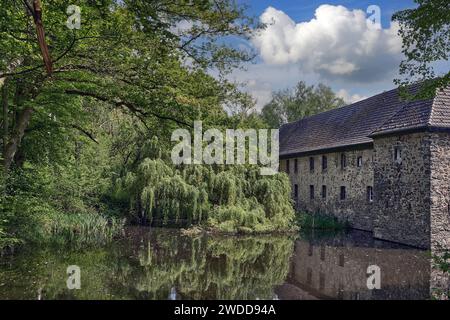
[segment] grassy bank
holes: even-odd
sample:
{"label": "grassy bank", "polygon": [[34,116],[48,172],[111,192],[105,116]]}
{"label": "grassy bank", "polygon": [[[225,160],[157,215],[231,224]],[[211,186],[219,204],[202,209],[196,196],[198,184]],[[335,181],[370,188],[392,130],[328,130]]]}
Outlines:
{"label": "grassy bank", "polygon": [[344,230],[349,228],[348,223],[344,222],[340,222],[336,217],[329,215],[321,214],[317,214],[319,213],[314,214],[303,212],[296,213],[296,218],[297,224],[301,229],[305,230],[309,229],[332,230]]}

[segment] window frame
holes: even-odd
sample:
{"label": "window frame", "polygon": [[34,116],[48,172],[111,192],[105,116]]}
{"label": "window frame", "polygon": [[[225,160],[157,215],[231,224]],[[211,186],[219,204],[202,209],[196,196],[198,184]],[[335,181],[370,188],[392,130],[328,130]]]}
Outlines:
{"label": "window frame", "polygon": [[315,168],[315,159],[314,157],[310,157],[309,160],[309,164],[310,172],[314,172]]}
{"label": "window frame", "polygon": [[358,156],[357,159],[357,167],[360,168],[363,166],[363,158],[362,156]]}
{"label": "window frame", "polygon": [[341,186],[340,189],[340,200],[343,201],[347,199],[347,197],[346,186]]}
{"label": "window frame", "polygon": [[322,158],[322,172],[323,172],[327,171],[328,165],[327,156],[323,155]]}
{"label": "window frame", "polygon": [[367,200],[369,203],[373,203],[374,199],[374,197],[373,186],[367,186]]}
{"label": "window frame", "polygon": [[402,150],[401,146],[394,146],[393,157],[394,162],[398,164],[401,164],[403,159],[402,158]]}
{"label": "window frame", "polygon": [[347,166],[347,158],[345,153],[341,153],[340,160],[341,170],[344,170]]}

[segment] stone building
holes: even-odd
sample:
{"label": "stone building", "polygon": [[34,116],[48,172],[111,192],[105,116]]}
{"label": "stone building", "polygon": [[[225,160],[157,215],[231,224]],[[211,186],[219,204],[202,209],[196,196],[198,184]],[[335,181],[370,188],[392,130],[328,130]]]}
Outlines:
{"label": "stone building", "polygon": [[[439,90],[433,99],[408,102],[401,98],[397,88],[347,106],[319,114],[280,127],[280,169],[288,173],[292,181],[293,198],[298,210],[313,213],[331,214],[348,223],[354,228],[373,232],[375,238],[397,242],[423,248],[450,248],[450,89]],[[414,93],[419,87],[413,86],[409,89]]]}

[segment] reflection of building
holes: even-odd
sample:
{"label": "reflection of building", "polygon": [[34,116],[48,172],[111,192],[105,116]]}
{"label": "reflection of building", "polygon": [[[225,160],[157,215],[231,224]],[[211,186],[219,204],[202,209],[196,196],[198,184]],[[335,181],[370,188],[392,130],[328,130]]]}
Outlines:
{"label": "reflection of building", "polygon": [[[303,211],[329,213],[344,221],[348,221],[355,228],[374,232],[374,237],[430,249],[431,244],[439,244],[450,248],[450,174],[450,89],[437,92],[434,99],[410,102],[402,100],[397,90],[391,90],[359,102],[284,125],[280,128],[280,149],[281,169],[289,174],[292,184],[293,196],[298,208]],[[413,86],[411,90],[417,90],[418,86]]]}
{"label": "reflection of building", "polygon": [[[383,299],[430,299],[430,260],[427,252],[410,248],[378,246],[376,242],[366,245],[356,245],[349,242],[340,243],[314,242],[300,240],[296,243],[290,271],[286,284],[276,290],[281,299],[350,299],[354,300]],[[370,265],[380,266],[381,278],[381,290],[369,290],[367,286],[368,275],[367,270]]]}

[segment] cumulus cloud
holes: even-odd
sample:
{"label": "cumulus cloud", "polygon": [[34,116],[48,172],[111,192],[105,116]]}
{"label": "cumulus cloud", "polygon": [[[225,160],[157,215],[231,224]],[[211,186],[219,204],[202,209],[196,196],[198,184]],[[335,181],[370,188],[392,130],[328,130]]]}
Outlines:
{"label": "cumulus cloud", "polygon": [[379,25],[368,22],[366,14],[363,10],[350,10],[342,6],[322,5],[315,10],[315,18],[307,22],[295,23],[286,13],[269,6],[260,17],[261,22],[268,24],[266,28],[253,37],[252,43],[258,50],[265,63],[276,65],[296,64],[306,71],[314,72],[327,79],[337,79],[355,81],[379,81],[396,72],[402,57],[401,52],[401,40],[397,33],[399,25],[393,22],[389,28],[383,28]]}
{"label": "cumulus cloud", "polygon": [[368,97],[363,95],[357,94],[350,94],[347,90],[343,89],[340,89],[340,90],[336,92],[336,95],[341,98],[348,104],[354,103],[365,99]]}

